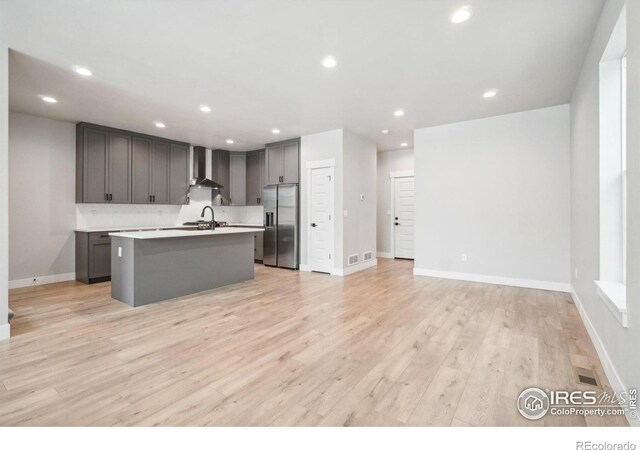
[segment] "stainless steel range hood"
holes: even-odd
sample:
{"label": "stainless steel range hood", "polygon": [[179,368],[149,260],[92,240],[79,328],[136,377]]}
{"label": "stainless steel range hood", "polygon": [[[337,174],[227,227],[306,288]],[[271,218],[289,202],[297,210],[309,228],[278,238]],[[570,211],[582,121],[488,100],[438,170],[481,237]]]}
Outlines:
{"label": "stainless steel range hood", "polygon": [[206,151],[205,147],[194,147],[193,152],[193,175],[194,177],[191,181],[191,187],[196,188],[213,189],[218,190],[224,187],[218,183],[206,177]]}

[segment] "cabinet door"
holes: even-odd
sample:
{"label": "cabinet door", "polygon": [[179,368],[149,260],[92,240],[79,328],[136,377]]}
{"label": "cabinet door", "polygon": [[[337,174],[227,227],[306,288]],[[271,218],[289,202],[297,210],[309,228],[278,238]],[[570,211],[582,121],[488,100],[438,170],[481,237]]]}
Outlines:
{"label": "cabinet door", "polygon": [[171,144],[170,163],[170,203],[178,205],[186,204],[189,186],[189,147],[185,145]]}
{"label": "cabinet door", "polygon": [[108,132],[84,128],[83,133],[83,172],[82,176],[83,190],[82,201],[86,203],[104,203],[107,201],[108,185],[107,173],[108,149]]}
{"label": "cabinet door", "polygon": [[230,152],[225,150],[216,150],[218,155],[217,160],[217,179],[212,180],[217,182],[224,186],[220,190],[221,195],[228,200],[230,197]]}
{"label": "cabinet door", "polygon": [[231,204],[242,206],[246,204],[246,154],[235,152],[230,155],[230,196]]}
{"label": "cabinet door", "polygon": [[89,248],[89,279],[104,277],[107,277],[111,275],[111,245],[109,240],[92,242]]}
{"label": "cabinet door", "polygon": [[263,232],[256,232],[254,235],[254,260],[262,261],[263,259]]}
{"label": "cabinet door", "polygon": [[299,183],[299,145],[298,141],[293,143],[284,144],[283,155],[283,183]]}
{"label": "cabinet door", "polygon": [[170,195],[169,192],[169,177],[170,155],[170,144],[166,142],[154,141],[152,145],[152,157],[151,161],[152,187],[151,195],[153,196],[152,202],[160,204],[168,204]]}
{"label": "cabinet door", "polygon": [[145,203],[150,203],[151,189],[151,140],[136,137],[133,138],[132,159],[132,166],[133,170],[132,177],[132,203],[140,204]]}
{"label": "cabinet door", "polygon": [[267,181],[266,185],[280,184],[282,179],[283,171],[283,154],[284,150],[283,146],[275,146],[266,148]]}
{"label": "cabinet door", "polygon": [[115,133],[109,133],[109,161],[108,165],[110,201],[114,203],[131,203],[131,159],[132,137],[127,135]]}
{"label": "cabinet door", "polygon": [[262,165],[260,161],[261,157],[264,158],[264,151],[253,151],[247,153],[246,158],[246,205],[260,205],[262,185]]}

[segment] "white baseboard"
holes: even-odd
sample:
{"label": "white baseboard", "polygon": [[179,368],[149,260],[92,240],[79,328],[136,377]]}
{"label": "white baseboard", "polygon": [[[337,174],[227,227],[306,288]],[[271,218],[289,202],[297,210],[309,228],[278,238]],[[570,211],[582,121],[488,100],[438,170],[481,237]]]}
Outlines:
{"label": "white baseboard", "polygon": [[10,324],[3,324],[5,325],[0,325],[0,341],[8,340],[10,337]]}
{"label": "white baseboard", "polygon": [[563,283],[504,277],[493,276],[480,274],[452,272],[417,268],[413,268],[413,275],[460,280],[511,286],[563,292],[570,292],[570,285],[567,283]]}
{"label": "white baseboard", "polygon": [[299,270],[305,272],[311,272],[311,270],[310,265],[302,264],[299,265]]}
{"label": "white baseboard", "polygon": [[25,287],[41,285],[54,283],[66,281],[75,280],[75,271],[70,273],[66,273],[53,275],[41,276],[37,277],[14,280],[9,280],[9,289],[13,289]]}
{"label": "white baseboard", "polygon": [[[628,390],[618,373],[604,345],[591,321],[578,296],[571,286],[570,292],[574,302],[598,355],[603,367],[605,373],[610,383],[612,388],[616,393],[627,392]],[[640,419],[637,417],[633,418],[627,415],[627,420],[631,426],[640,426]]]}
{"label": "white baseboard", "polygon": [[373,260],[365,262],[355,265],[351,266],[341,269],[334,269],[331,274],[339,276],[345,276],[373,267],[377,266],[377,259],[373,259]]}
{"label": "white baseboard", "polygon": [[377,252],[377,257],[380,258],[385,258],[392,259],[393,257],[391,253],[389,252]]}

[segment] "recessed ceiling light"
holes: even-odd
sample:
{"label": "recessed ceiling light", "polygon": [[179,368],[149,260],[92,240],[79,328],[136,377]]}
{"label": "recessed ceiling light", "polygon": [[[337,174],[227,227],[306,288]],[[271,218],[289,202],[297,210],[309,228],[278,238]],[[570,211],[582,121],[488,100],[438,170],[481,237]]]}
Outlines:
{"label": "recessed ceiling light", "polygon": [[408,145],[408,143],[407,142],[403,142],[402,144],[401,142],[401,147],[407,147]]}
{"label": "recessed ceiling light", "polygon": [[401,109],[394,111],[394,116],[399,117],[403,116],[405,114],[403,110]]}
{"label": "recessed ceiling light", "polygon": [[386,135],[389,134],[389,130],[387,129],[383,129],[381,132]]}
{"label": "recessed ceiling light", "polygon": [[210,107],[205,105],[201,105],[200,107],[200,111],[203,112],[207,113],[211,111],[211,109]]}
{"label": "recessed ceiling light", "polygon": [[454,12],[451,17],[451,21],[455,24],[463,23],[467,21],[471,18],[473,14],[473,9],[469,6],[463,6]]}
{"label": "recessed ceiling light", "polygon": [[43,100],[42,101],[49,103],[53,103],[51,104],[57,103],[57,99],[53,97],[49,96],[48,96],[47,96],[44,95],[39,97]]}
{"label": "recessed ceiling light", "polygon": [[492,98],[496,96],[497,94],[497,90],[493,89],[494,90],[489,90],[485,92],[484,91],[483,97],[486,98]]}
{"label": "recessed ceiling light", "polygon": [[87,68],[79,66],[75,66],[74,69],[77,74],[88,77],[92,75],[92,72]]}
{"label": "recessed ceiling light", "polygon": [[155,126],[159,128],[164,128],[167,126],[164,123],[160,122],[154,122]]}
{"label": "recessed ceiling light", "polygon": [[281,131],[277,128],[274,128],[270,131],[274,134],[279,134],[280,132]]}
{"label": "recessed ceiling light", "polygon": [[226,143],[229,144],[233,144],[234,142],[234,140],[230,139],[226,139]]}
{"label": "recessed ceiling light", "polygon": [[322,65],[327,68],[332,68],[336,66],[337,65],[337,61],[336,60],[333,56],[329,55],[330,56],[326,56],[322,61]]}

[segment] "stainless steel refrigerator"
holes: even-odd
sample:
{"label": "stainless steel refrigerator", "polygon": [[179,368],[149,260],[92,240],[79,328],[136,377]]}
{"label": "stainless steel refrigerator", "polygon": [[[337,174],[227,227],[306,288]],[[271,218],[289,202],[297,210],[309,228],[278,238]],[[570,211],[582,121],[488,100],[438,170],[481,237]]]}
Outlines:
{"label": "stainless steel refrigerator", "polygon": [[265,215],[263,249],[263,263],[268,266],[273,266],[294,269],[299,269],[299,203],[298,184],[270,185],[263,188],[263,200]]}

